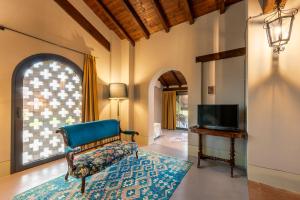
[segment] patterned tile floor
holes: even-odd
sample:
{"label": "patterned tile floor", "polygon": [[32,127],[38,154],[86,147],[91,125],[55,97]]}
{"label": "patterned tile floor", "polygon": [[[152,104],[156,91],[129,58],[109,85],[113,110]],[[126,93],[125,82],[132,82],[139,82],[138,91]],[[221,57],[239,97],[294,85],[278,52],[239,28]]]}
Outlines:
{"label": "patterned tile floor", "polygon": [[[189,200],[246,200],[248,199],[248,195],[247,178],[242,171],[234,170],[237,175],[235,178],[230,178],[229,173],[229,167],[225,164],[219,162],[207,161],[203,161],[200,169],[197,168],[195,164],[191,168],[172,196],[171,200],[180,200],[184,199]],[[67,167],[64,158],[44,165],[8,176],[0,178],[0,199],[12,199],[13,196],[50,180],[64,174]],[[185,138],[188,134],[183,131],[164,131],[163,136],[156,140],[153,144],[143,148],[146,150],[162,153],[184,159],[188,158],[187,151],[187,143]],[[189,160],[196,163],[197,159],[194,157],[190,157]]]}

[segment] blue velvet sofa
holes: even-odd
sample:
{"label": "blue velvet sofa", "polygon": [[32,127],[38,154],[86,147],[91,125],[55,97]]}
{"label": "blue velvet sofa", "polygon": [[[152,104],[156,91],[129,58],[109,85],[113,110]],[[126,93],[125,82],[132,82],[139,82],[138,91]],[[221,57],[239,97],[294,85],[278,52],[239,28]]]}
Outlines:
{"label": "blue velvet sofa", "polygon": [[[70,175],[76,178],[81,178],[82,180],[81,192],[84,193],[85,189],[85,178],[99,172],[112,164],[117,162],[125,157],[135,153],[135,155],[138,159],[138,147],[134,139],[134,135],[138,135],[138,132],[134,131],[122,131],[120,128],[120,124],[118,120],[104,120],[100,121],[97,121],[77,124],[61,127],[57,132],[62,134],[64,139],[66,159],[68,164],[68,171],[64,179],[68,181],[68,176]],[[131,135],[131,142],[123,141],[121,139],[121,134]]]}

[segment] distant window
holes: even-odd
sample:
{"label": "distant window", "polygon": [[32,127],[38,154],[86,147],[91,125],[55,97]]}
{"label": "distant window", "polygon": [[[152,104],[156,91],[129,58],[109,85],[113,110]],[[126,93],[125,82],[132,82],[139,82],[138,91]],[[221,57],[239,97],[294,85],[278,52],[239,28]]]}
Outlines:
{"label": "distant window", "polygon": [[176,128],[183,129],[188,129],[188,96],[185,91],[185,93],[177,93],[176,98]]}

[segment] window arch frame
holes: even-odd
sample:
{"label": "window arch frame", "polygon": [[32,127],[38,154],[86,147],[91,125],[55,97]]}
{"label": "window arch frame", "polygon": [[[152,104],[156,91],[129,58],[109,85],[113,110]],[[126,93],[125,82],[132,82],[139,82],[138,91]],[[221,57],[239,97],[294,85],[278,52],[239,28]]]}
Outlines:
{"label": "window arch frame", "polygon": [[41,53],[30,56],[22,60],[15,68],[12,76],[11,89],[11,125],[11,173],[14,173],[53,161],[64,157],[64,154],[58,155],[53,156],[48,158],[36,161],[30,163],[25,165],[22,164],[23,140],[22,136],[23,126],[23,115],[22,111],[23,105],[23,90],[22,92],[23,82],[26,70],[30,68],[34,63],[41,62],[47,60],[51,60],[64,63],[69,67],[77,74],[80,79],[81,86],[83,79],[83,72],[81,68],[76,64],[67,58],[56,54],[45,53]]}

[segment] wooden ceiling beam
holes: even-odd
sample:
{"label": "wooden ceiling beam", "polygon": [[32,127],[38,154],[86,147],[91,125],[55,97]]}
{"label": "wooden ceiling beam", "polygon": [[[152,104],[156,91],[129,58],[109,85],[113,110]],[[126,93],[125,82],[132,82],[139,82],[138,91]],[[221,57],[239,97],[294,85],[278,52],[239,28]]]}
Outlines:
{"label": "wooden ceiling beam", "polygon": [[171,87],[169,88],[164,88],[163,91],[188,91],[188,87]]}
{"label": "wooden ceiling beam", "polygon": [[124,6],[126,9],[130,14],[135,21],[139,26],[143,34],[146,39],[149,39],[150,35],[150,34],[146,27],[135,10],[134,8],[129,1],[130,0],[124,0],[122,1],[124,5]]}
{"label": "wooden ceiling beam", "polygon": [[[262,9],[264,14],[270,13],[271,12],[275,10],[277,5],[276,4],[276,0],[263,0],[263,2]],[[280,7],[284,8],[287,2],[287,0],[281,0],[280,5]]]}
{"label": "wooden ceiling beam", "polygon": [[131,44],[133,46],[135,46],[135,42],[125,29],[114,16],[111,12],[103,2],[102,0],[98,0],[99,5],[103,10],[105,14],[111,21],[114,25],[125,37]]}
{"label": "wooden ceiling beam", "polygon": [[226,9],[225,0],[219,0],[220,14],[221,14],[225,13]]}
{"label": "wooden ceiling beam", "polygon": [[223,59],[235,57],[242,56],[246,54],[246,48],[244,47],[242,48],[240,48],[226,51],[210,54],[196,57],[196,63],[201,62],[205,62],[218,60]]}
{"label": "wooden ceiling beam", "polygon": [[[152,33],[162,30],[169,32],[171,27],[185,21],[189,21],[189,23],[193,23],[197,18],[212,12],[220,10],[221,13],[225,12],[227,7],[244,0],[181,0],[177,1],[163,0],[110,0],[83,0],[105,24],[113,30],[121,39],[126,38],[133,44],[134,40],[137,40],[143,37],[147,38],[151,36]],[[134,21],[138,24],[134,24],[134,28],[129,27],[124,23]],[[102,7],[101,4],[108,8],[105,11]],[[110,14],[106,14],[108,9]],[[127,10],[131,10],[133,12],[127,12]],[[68,0],[60,0],[64,2]]]}
{"label": "wooden ceiling beam", "polygon": [[220,14],[226,13],[225,12],[227,8],[228,7],[233,4],[237,3],[241,1],[244,1],[242,0],[218,0],[217,2],[220,10]]}
{"label": "wooden ceiling beam", "polygon": [[163,86],[169,87],[168,83],[167,82],[163,77],[162,75],[159,79],[159,80]]}
{"label": "wooden ceiling beam", "polygon": [[66,0],[55,0],[56,3],[71,17],[86,31],[96,40],[104,47],[109,51],[110,51],[110,42],[93,26],[77,9],[70,3]]}
{"label": "wooden ceiling beam", "polygon": [[166,32],[169,32],[170,28],[168,24],[168,21],[165,13],[164,12],[164,11],[159,1],[160,0],[152,0],[152,2],[154,6],[154,8],[160,20],[160,24],[161,23],[163,27]]}
{"label": "wooden ceiling beam", "polygon": [[237,3],[241,1],[245,1],[243,0],[221,0],[225,2],[225,7],[227,7],[233,4]]}
{"label": "wooden ceiling beam", "polygon": [[194,23],[194,18],[191,7],[189,0],[183,0],[183,2],[184,10],[188,20],[189,20],[189,23],[192,24]]}
{"label": "wooden ceiling beam", "polygon": [[180,85],[180,88],[182,84],[180,80],[176,74],[175,71],[171,71],[171,72],[173,76],[176,80],[178,84],[179,87]]}

